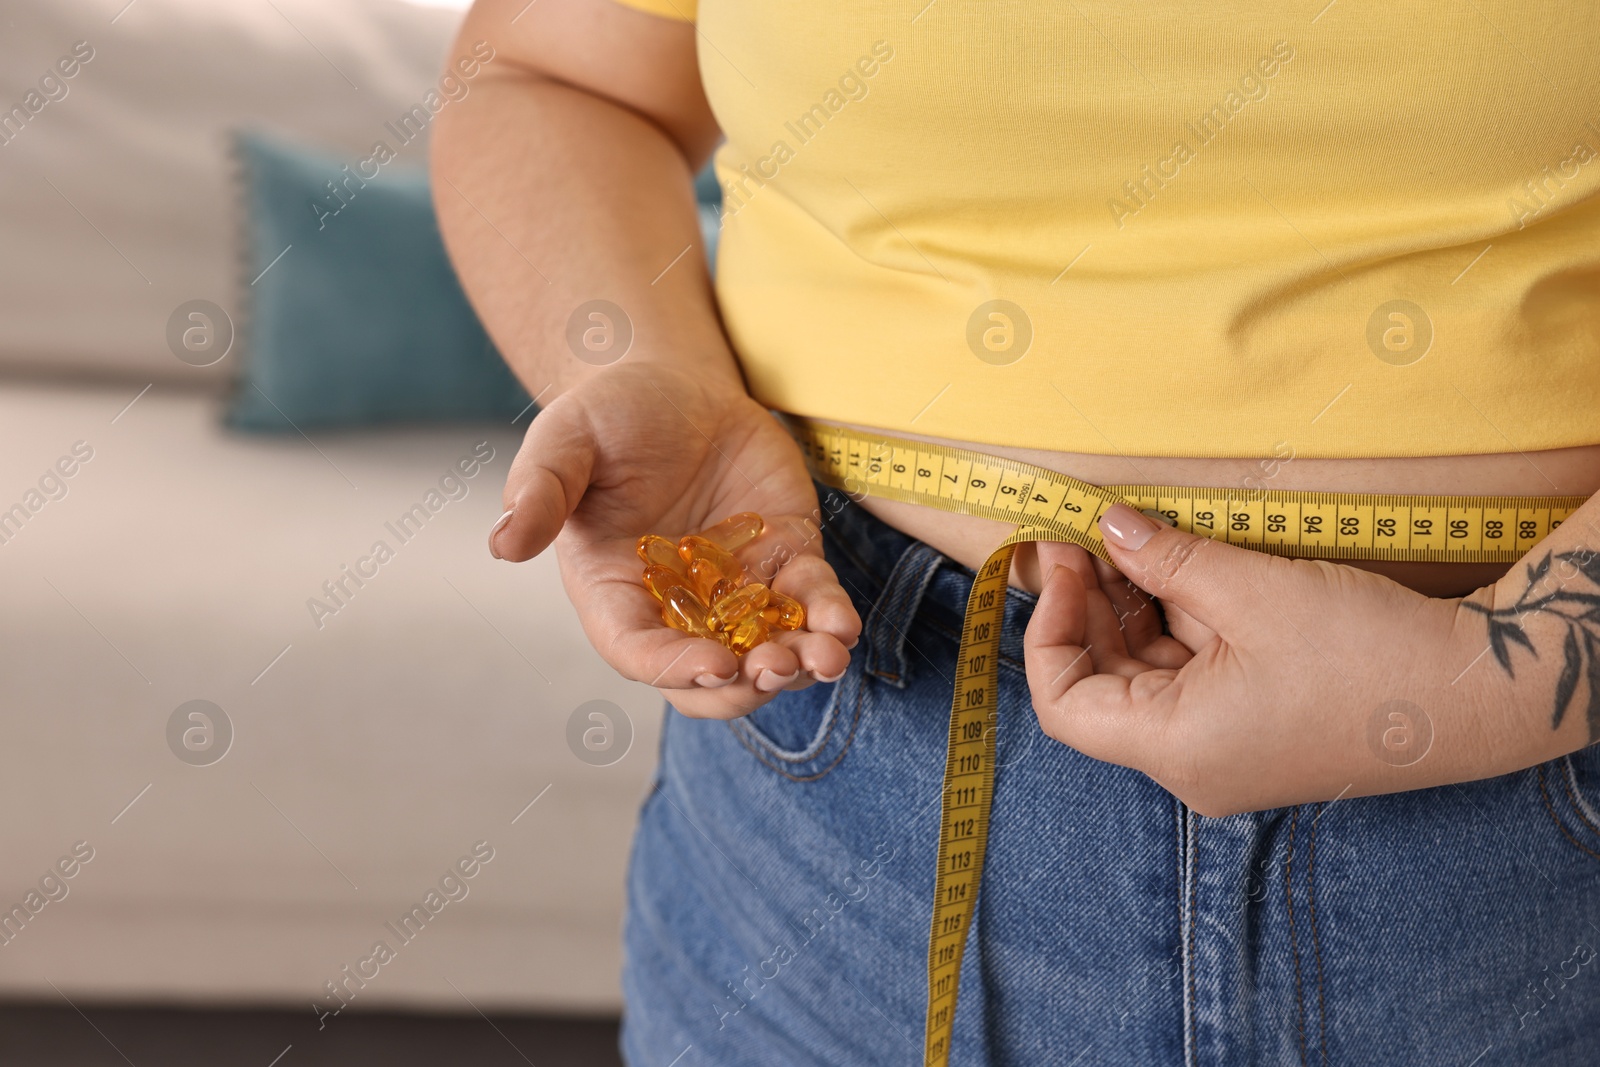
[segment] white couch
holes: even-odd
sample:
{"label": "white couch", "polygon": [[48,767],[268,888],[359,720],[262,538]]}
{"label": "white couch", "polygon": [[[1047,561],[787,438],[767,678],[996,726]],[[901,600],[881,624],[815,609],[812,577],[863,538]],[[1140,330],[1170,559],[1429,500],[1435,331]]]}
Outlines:
{"label": "white couch", "polygon": [[[168,352],[164,329],[174,306],[197,297],[238,308],[227,130],[254,124],[353,158],[435,84],[460,12],[383,0],[54,0],[7,10],[0,64],[15,76],[0,103],[11,118],[0,152],[0,628],[0,995],[138,1000],[327,1003],[325,982],[345,981],[357,1004],[604,1011],[617,1007],[621,900],[628,836],[653,763],[660,703],[653,690],[620,681],[587,646],[549,558],[517,566],[491,559],[484,544],[520,432],[509,426],[247,438],[219,430],[217,397],[238,360],[198,370]],[[620,704],[636,728],[631,750],[613,766],[590,766],[568,749],[567,717],[595,698]],[[168,745],[168,718],[191,699],[215,702],[236,731],[228,755],[208,767],[185,764]],[[388,530],[482,440],[494,458],[404,542]],[[89,58],[21,119],[10,112],[68,54]],[[409,944],[387,930],[433,889],[444,904]],[[473,877],[437,890],[441,877],[480,840],[495,854]],[[326,598],[323,582],[343,582],[347,603],[318,627],[306,601]],[[340,569],[357,567],[379,539],[395,553],[358,587]],[[362,965],[380,939],[396,952],[391,963]],[[343,977],[345,966],[374,975],[361,986]],[[78,841],[94,858],[73,866]]]}
{"label": "white couch", "polygon": [[[212,398],[157,384],[126,409],[139,387],[0,383],[0,512],[22,501],[62,456],[93,451],[31,516],[0,525],[0,690],[6,740],[0,756],[0,910],[10,909],[80,840],[95,854],[0,950],[0,994],[89,998],[311,1003],[384,939],[397,953],[352,999],[357,1004],[603,1011],[617,1007],[618,933],[628,836],[653,765],[660,704],[653,690],[618,679],[586,644],[549,557],[518,566],[491,559],[484,546],[519,432],[454,428],[252,440],[219,430]],[[580,762],[566,742],[569,713],[592,698],[619,704],[635,727],[631,750],[610,767]],[[215,702],[234,724],[231,751],[211,766],[186,765],[168,748],[167,723],[175,707],[195,698]],[[477,841],[488,841],[495,854],[404,948],[390,930]],[[494,457],[404,545],[387,529],[482,440]],[[306,604],[379,539],[395,553],[318,629]]]}

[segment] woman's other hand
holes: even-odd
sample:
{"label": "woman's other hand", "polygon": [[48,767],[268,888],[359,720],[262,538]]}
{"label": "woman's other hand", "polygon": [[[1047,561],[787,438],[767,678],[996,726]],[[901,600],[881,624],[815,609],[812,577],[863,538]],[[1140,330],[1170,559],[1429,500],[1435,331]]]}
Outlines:
{"label": "woman's other hand", "polygon": [[[1522,581],[1520,570],[1466,600],[1428,598],[1375,574],[1327,562],[1275,557],[1178,531],[1120,504],[1101,520],[1115,571],[1074,545],[1039,544],[1045,585],[1025,637],[1027,671],[1036,712],[1045,733],[1097,758],[1142,770],[1202,815],[1213,816],[1466,781],[1519,770],[1586,744],[1582,724],[1551,730],[1550,699],[1562,659],[1559,620],[1538,613],[1520,621],[1523,638],[1504,655],[1520,657],[1513,681],[1492,655],[1481,606],[1509,598],[1505,582]],[[1168,637],[1139,589],[1157,598],[1166,616]]]}

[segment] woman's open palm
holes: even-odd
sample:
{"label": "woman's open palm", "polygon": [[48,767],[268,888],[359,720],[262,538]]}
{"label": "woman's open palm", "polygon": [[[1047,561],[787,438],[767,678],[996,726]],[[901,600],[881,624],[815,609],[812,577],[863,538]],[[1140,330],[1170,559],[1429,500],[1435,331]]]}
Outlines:
{"label": "woman's open palm", "polygon": [[[508,475],[503,502],[510,513],[491,535],[490,549],[505,560],[526,561],[554,542],[565,586],[593,646],[622,675],[657,686],[682,713],[701,717],[730,718],[749,713],[779,690],[836,678],[845,670],[862,623],[821,552],[817,496],[797,445],[770,413],[738,389],[705,384],[671,367],[621,363],[582,383],[553,402],[534,419]],[[763,535],[736,553],[755,579],[801,602],[807,613],[806,629],[776,634],[740,659],[716,641],[688,636],[663,624],[659,605],[641,584],[642,562],[634,549],[641,534],[654,533],[675,539],[747,510],[767,520]]]}

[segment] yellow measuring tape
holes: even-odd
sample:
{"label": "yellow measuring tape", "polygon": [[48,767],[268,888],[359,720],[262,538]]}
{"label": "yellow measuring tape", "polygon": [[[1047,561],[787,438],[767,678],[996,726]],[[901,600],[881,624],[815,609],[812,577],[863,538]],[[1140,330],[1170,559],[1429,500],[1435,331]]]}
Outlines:
{"label": "yellow measuring tape", "polygon": [[891,437],[785,416],[816,480],[844,490],[1020,524],[981,566],[970,592],[960,641],[943,784],[937,871],[929,940],[925,1064],[946,1066],[964,948],[975,909],[986,846],[993,785],[999,642],[1012,556],[1018,543],[1041,540],[1074,542],[1110,563],[1096,520],[1111,505],[1122,500],[1191,533],[1268,553],[1308,558],[1496,562],[1515,562],[1587,500],[1581,497],[1417,496],[1131,485],[1098,487],[1040,467],[953,447]]}

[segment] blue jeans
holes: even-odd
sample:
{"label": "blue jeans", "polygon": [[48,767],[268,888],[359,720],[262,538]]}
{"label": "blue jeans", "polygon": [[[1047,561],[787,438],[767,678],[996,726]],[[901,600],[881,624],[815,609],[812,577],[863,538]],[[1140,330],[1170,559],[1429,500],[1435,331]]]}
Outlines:
{"label": "blue jeans", "polygon": [[[1198,816],[1140,773],[1090,759],[1040,733],[1022,669],[1022,637],[1034,599],[1013,589],[1005,611],[993,821],[978,911],[964,961],[950,1062],[955,1065],[1409,1065],[1600,1064],[1600,749],[1479,783],[1211,819]],[[921,1064],[927,944],[948,711],[960,622],[973,573],[822,488],[825,551],[866,624],[844,678],[780,696],[748,718],[730,723],[667,715],[657,783],[643,807],[631,862],[626,930],[624,1053],[631,1066]]]}

